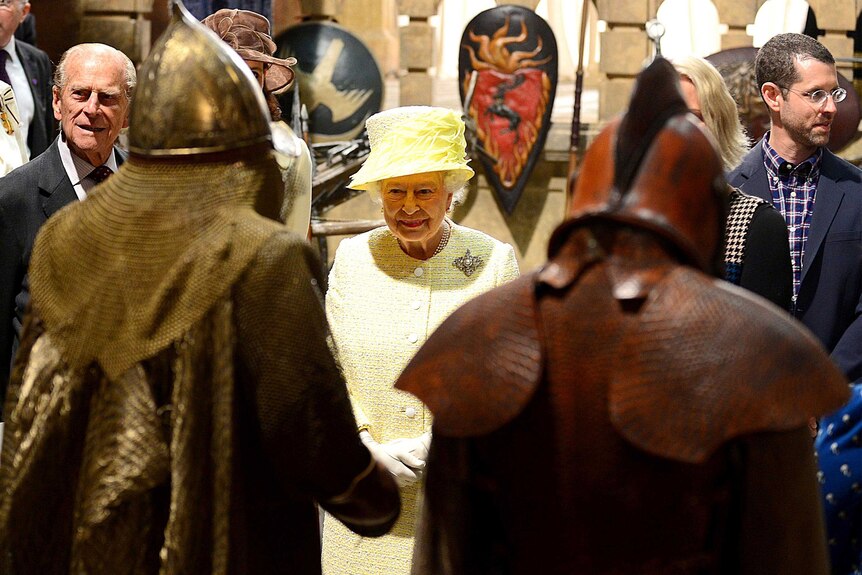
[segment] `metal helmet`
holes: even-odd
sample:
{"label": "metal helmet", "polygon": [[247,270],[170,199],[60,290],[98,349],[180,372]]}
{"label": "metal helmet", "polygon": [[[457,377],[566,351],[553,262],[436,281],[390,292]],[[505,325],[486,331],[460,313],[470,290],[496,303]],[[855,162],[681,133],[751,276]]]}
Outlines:
{"label": "metal helmet", "polygon": [[556,230],[549,244],[549,255],[555,255],[573,228],[595,220],[603,220],[648,230],[670,242],[679,252],[685,262],[707,272],[718,274],[721,270],[724,224],[727,208],[727,195],[720,158],[710,136],[696,124],[694,116],[690,115],[679,88],[677,72],[667,60],[658,58],[639,75],[627,114],[603,130],[587,151],[576,182],[567,221]]}
{"label": "metal helmet", "polygon": [[243,148],[271,140],[268,111],[263,95],[250,70],[237,53],[188,13],[180,2],[175,1],[171,23],[141,67],[138,76],[139,80],[130,113],[129,149],[132,154],[157,157],[195,155]]}

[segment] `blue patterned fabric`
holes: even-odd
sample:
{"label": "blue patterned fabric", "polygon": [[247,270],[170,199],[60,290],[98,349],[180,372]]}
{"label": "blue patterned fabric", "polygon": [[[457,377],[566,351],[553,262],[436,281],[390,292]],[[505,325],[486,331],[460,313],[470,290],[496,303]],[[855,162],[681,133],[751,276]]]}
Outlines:
{"label": "blue patterned fabric", "polygon": [[191,14],[200,20],[220,9],[227,8],[249,10],[263,15],[272,23],[271,10],[271,0],[184,0],[184,4]]}
{"label": "blue patterned fabric", "polygon": [[862,384],[853,385],[851,399],[843,408],[823,418],[815,443],[815,451],[819,464],[818,480],[822,492],[833,575],[862,575],[862,546],[859,541],[862,536],[862,450]]}
{"label": "blue patterned fabric", "polygon": [[762,140],[770,190],[773,204],[784,216],[788,227],[793,276],[793,297],[798,296],[802,272],[802,261],[814,206],[816,189],[819,180],[822,149],[818,148],[814,155],[795,166],[783,159],[768,143],[769,133]]}

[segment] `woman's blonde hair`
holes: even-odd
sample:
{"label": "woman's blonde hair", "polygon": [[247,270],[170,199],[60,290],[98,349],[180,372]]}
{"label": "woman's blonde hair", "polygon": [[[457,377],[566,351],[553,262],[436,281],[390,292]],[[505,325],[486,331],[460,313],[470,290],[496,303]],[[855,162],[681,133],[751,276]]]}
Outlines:
{"label": "woman's blonde hair", "polygon": [[691,81],[697,91],[704,123],[716,139],[719,146],[719,150],[725,170],[730,171],[738,165],[750,146],[750,140],[746,135],[739,117],[737,106],[719,72],[706,60],[696,57],[686,57],[672,62],[674,66],[681,76]]}

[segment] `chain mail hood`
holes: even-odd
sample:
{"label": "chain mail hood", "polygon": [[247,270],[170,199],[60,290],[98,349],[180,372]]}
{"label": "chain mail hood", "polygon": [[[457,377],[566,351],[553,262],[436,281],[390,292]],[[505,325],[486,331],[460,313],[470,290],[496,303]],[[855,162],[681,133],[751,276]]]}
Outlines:
{"label": "chain mail hood", "polygon": [[[74,367],[97,361],[111,378],[117,376],[142,359],[153,355],[181,335],[229,289],[263,243],[281,228],[254,210],[278,211],[278,198],[268,202],[267,191],[282,189],[278,168],[272,156],[266,112],[258,90],[242,61],[223,43],[193,19],[181,16],[177,7],[174,21],[142,68],[138,94],[133,104],[129,139],[138,146],[151,144],[159,154],[150,155],[146,149],[136,148],[118,172],[95,190],[86,201],[74,204],[46,224],[35,243],[30,271],[33,301],[54,341]],[[224,131],[246,131],[243,140],[253,144],[239,148],[240,139],[232,141],[233,153],[185,154],[195,144],[208,149],[219,149],[218,141],[190,143],[160,127],[164,134],[153,137],[154,124],[147,121],[144,111],[158,107],[164,116],[191,117],[210,107],[239,112],[222,118]],[[233,83],[232,91],[195,93],[170,101],[157,88],[168,86],[189,67],[202,65],[197,57],[204,52],[210,65],[206,77],[194,77],[208,87],[206,78],[228,76]],[[170,70],[159,64],[171,61]]]}
{"label": "chain mail hood", "polygon": [[[317,386],[340,379],[326,347],[322,316],[314,322],[314,291],[301,289],[304,266],[295,238],[269,216],[277,216],[284,184],[273,156],[265,106],[245,64],[227,46],[176,6],[174,20],[143,67],[129,131],[134,150],[118,172],[92,191],[86,200],[68,206],[46,222],[35,244],[30,265],[31,306],[7,401],[6,439],[0,471],[0,572],[46,575],[65,573],[160,573],[164,575],[274,572],[270,567],[249,567],[243,563],[269,557],[255,551],[262,538],[244,521],[243,504],[250,491],[274,505],[280,502],[245,483],[270,474],[248,471],[242,462],[263,461],[258,432],[268,430],[280,439],[281,425],[306,419],[275,416],[248,408],[250,393],[276,395],[266,378],[248,375],[257,365],[249,348],[270,358],[290,356],[283,352],[313,342],[302,356],[302,369],[314,370]],[[309,325],[295,328],[295,339],[276,354],[255,343],[248,324],[261,325],[257,302],[279,320],[301,307]],[[300,404],[310,377],[290,369],[300,361],[272,368],[283,408]],[[156,87],[191,86],[176,75],[195,68],[201,90],[172,99]],[[155,122],[155,118],[190,119],[187,133],[176,124]],[[216,129],[207,133],[207,112],[225,112],[211,123]],[[343,429],[354,439],[354,421],[344,421]],[[270,341],[279,335],[263,328],[262,340]],[[299,427],[285,429],[284,437],[299,435]],[[269,525],[256,513],[253,527]],[[349,415],[345,389],[341,413]],[[273,311],[274,291],[283,307]]]}
{"label": "chain mail hood", "polygon": [[35,245],[30,272],[33,304],[41,313],[48,331],[73,365],[83,366],[97,360],[111,377],[119,375],[134,364],[166,347],[207,311],[230,287],[266,239],[280,228],[277,224],[253,212],[254,197],[261,187],[279,188],[281,177],[267,155],[258,160],[241,160],[233,163],[201,162],[191,165],[167,163],[153,164],[133,157],[88,200],[70,207],[63,217],[49,220]]}

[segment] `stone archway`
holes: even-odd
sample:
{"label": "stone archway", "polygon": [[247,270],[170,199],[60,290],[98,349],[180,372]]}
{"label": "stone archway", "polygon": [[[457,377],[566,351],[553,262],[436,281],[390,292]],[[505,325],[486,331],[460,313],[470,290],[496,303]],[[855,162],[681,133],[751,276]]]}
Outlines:
{"label": "stone archway", "polygon": [[698,56],[702,57],[721,50],[721,36],[719,30],[719,17],[717,8],[711,0],[664,0],[657,10],[656,17],[665,26],[665,34],[661,41],[662,55],[670,59],[688,56]]}

